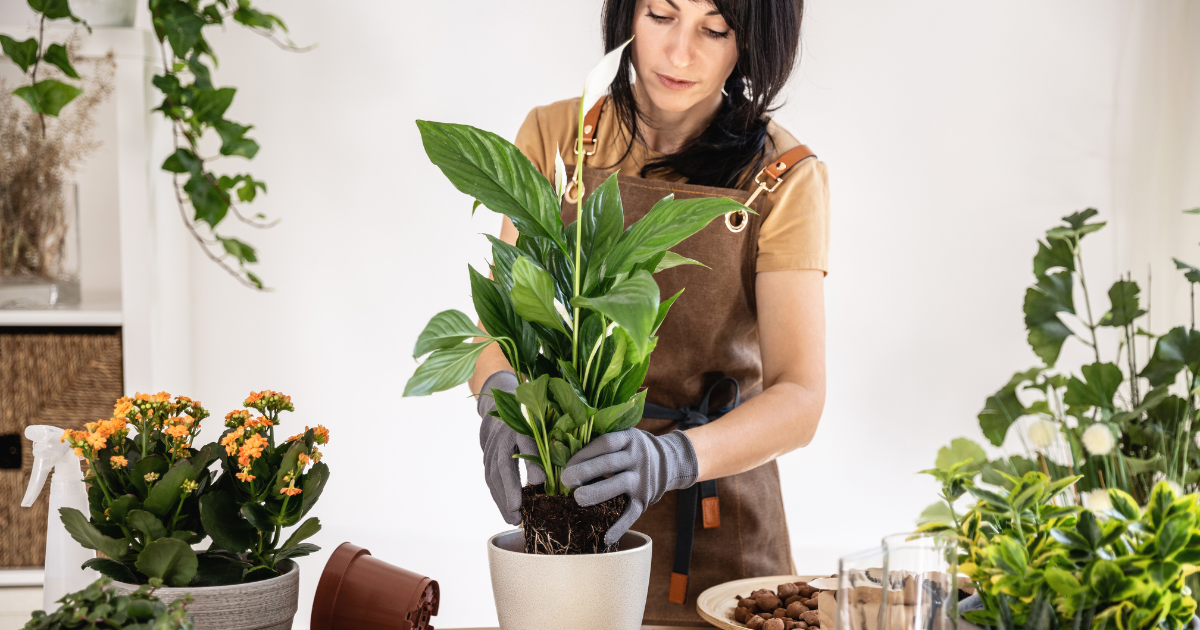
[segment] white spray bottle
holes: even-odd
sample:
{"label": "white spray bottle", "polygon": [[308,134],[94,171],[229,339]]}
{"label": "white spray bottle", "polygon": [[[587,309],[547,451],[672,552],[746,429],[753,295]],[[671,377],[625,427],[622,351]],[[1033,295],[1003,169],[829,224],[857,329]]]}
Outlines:
{"label": "white spray bottle", "polygon": [[64,430],[46,425],[31,425],[26,428],[24,436],[33,442],[34,463],[28,488],[21,503],[22,507],[31,507],[37,499],[52,469],[54,473],[50,486],[49,511],[46,536],[45,569],[43,599],[43,610],[51,612],[57,609],[56,601],[68,593],[82,590],[100,576],[94,570],[81,568],[82,563],[97,556],[94,551],[85,548],[72,538],[61,521],[59,509],[65,507],[76,508],[85,515],[89,514],[87,492],[79,464],[80,459],[69,445],[60,441]]}

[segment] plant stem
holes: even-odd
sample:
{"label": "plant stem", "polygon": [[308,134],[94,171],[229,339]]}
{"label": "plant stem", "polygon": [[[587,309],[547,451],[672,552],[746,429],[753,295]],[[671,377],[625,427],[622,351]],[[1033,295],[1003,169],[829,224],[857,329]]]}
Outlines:
{"label": "plant stem", "polygon": [[1087,287],[1081,255],[1079,251],[1080,247],[1079,237],[1075,237],[1075,254],[1077,269],[1079,275],[1081,287],[1084,293],[1085,303],[1088,319],[1087,324],[1092,336],[1092,346],[1095,354],[1096,364],[1101,362],[1096,334],[1096,324],[1095,326],[1090,303],[1090,299]]}
{"label": "plant stem", "polygon": [[583,202],[582,165],[584,157],[583,152],[583,123],[584,117],[583,106],[585,95],[581,97],[578,115],[577,140],[575,174],[575,179],[577,198],[575,253],[575,262],[573,272],[573,289],[572,298],[573,317],[572,338],[572,365],[578,373],[578,334],[580,314],[580,309],[574,305],[574,299],[580,295],[581,248],[582,234],[582,208]]}
{"label": "plant stem", "polygon": [[[38,48],[31,77],[32,84],[36,85],[37,81],[37,73],[42,53],[42,46],[44,42],[44,32],[45,12],[40,12],[39,23]],[[44,112],[38,111],[43,139],[46,137],[46,125]]]}

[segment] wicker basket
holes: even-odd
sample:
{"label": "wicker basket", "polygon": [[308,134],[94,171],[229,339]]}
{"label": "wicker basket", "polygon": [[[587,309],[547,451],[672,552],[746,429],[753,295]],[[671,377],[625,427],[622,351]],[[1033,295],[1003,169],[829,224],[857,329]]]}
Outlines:
{"label": "wicker basket", "polygon": [[86,422],[109,417],[114,403],[122,394],[122,357],[120,328],[0,328],[0,435],[20,434],[21,464],[20,469],[0,469],[0,567],[32,567],[44,564],[45,531],[48,514],[48,492],[44,491],[32,508],[21,508],[20,502],[29,480],[33,461],[29,443],[23,435],[26,426],[39,424],[78,429]]}

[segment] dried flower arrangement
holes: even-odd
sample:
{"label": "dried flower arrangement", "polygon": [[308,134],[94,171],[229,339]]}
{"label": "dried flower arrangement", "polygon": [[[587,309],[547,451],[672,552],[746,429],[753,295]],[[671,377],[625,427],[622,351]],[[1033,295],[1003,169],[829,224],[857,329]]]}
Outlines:
{"label": "dried flower arrangement", "polygon": [[[75,40],[65,45],[66,65],[82,84],[83,92],[55,117],[46,120],[45,113],[29,107],[17,97],[0,98],[0,278],[58,280],[62,273],[67,223],[64,186],[85,158],[100,145],[93,134],[97,109],[111,95],[115,64],[111,55],[103,58],[79,58]],[[69,76],[55,65],[42,65],[40,72],[51,81]],[[11,88],[0,79],[0,93],[10,93]]]}

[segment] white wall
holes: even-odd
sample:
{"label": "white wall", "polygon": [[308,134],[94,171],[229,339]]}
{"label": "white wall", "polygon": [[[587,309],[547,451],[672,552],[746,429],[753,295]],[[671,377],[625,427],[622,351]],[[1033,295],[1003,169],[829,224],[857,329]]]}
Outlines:
{"label": "white wall", "polygon": [[[299,409],[292,425],[325,423],[334,435],[326,457],[334,474],[316,511],[326,527],[316,539],[328,551],[347,539],[370,549],[377,557],[439,579],[443,594],[439,628],[494,624],[484,541],[505,527],[484,486],[476,420],[466,388],[421,399],[400,399],[403,383],[415,367],[409,350],[429,316],[448,307],[471,311],[465,265],[485,265],[486,240],[476,234],[498,228],[496,215],[470,216],[470,200],[455,191],[425,158],[413,120],[423,118],[472,124],[512,138],[530,107],[572,96],[599,55],[599,0],[448,2],[272,1],[266,5],[286,18],[298,44],[320,43],[314,52],[293,55],[236,28],[212,38],[222,60],[217,81],[240,88],[229,117],[254,124],[262,149],[250,170],[271,188],[256,208],[284,221],[269,232],[241,230],[260,250],[259,273],[276,292],[258,295],[242,288],[192,251],[192,390],[220,417],[252,389],[271,388],[291,393]],[[1021,305],[1037,237],[1063,215],[1088,206],[1112,207],[1115,98],[1130,1],[1006,2],[809,0],[803,62],[778,118],[829,164],[833,198],[833,258],[827,288],[829,394],[824,420],[813,445],[780,461],[797,567],[803,572],[832,572],[837,555],[875,544],[883,534],[909,528],[922,507],[934,500],[934,486],[914,472],[932,464],[937,448],[958,435],[979,436],[975,417],[985,398],[1014,372],[1037,362],[1024,343]],[[1104,287],[1119,270],[1112,229],[1089,238],[1089,273]],[[303,562],[301,627],[326,553]]]}

